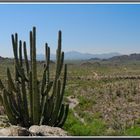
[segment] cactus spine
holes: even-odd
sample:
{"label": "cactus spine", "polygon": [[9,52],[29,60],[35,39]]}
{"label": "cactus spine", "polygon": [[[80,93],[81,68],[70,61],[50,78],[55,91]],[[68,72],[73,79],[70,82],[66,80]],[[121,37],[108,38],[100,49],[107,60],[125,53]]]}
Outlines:
{"label": "cactus spine", "polygon": [[[64,70],[63,80],[60,79],[61,72],[64,64],[64,52],[61,52],[61,46],[62,34],[59,30],[58,37],[58,45],[56,57],[56,72],[54,80],[50,80],[50,71],[49,67],[50,63],[50,49],[47,43],[45,45],[45,62],[44,71],[42,75],[42,80],[38,82],[37,73],[36,48],[36,29],[34,26],[33,29],[30,33],[30,62],[28,59],[27,53],[26,42],[18,41],[18,34],[12,35],[12,42],[15,61],[15,77],[13,80],[9,68],[7,68],[8,85],[7,89],[3,84],[0,79],[0,88],[2,91],[1,99],[3,103],[7,115],[11,124],[20,124],[21,126],[28,127],[34,124],[39,124],[62,127],[68,115],[69,105],[63,104],[63,100],[64,92],[66,84],[67,70],[67,66],[65,63]],[[22,59],[24,55],[24,60]]]}

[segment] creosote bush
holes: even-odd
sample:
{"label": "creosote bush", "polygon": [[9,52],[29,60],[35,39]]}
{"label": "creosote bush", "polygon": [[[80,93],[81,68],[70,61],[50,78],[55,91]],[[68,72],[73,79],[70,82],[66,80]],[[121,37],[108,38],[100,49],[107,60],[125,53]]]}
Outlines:
{"label": "creosote bush", "polygon": [[[14,55],[15,65],[15,75],[14,80],[12,76],[9,68],[7,68],[7,86],[4,85],[0,79],[0,85],[1,93],[0,98],[2,102],[5,109],[7,115],[11,124],[16,125],[20,125],[26,127],[33,125],[45,125],[61,127],[63,126],[66,120],[68,113],[69,105],[63,103],[63,98],[66,84],[67,70],[67,64],[64,65],[64,52],[61,51],[61,31],[59,31],[58,36],[58,46],[56,54],[56,70],[54,79],[50,81],[50,49],[47,43],[45,45],[45,53],[46,59],[42,76],[42,78],[39,82],[37,75],[37,71],[36,48],[36,29],[34,26],[33,29],[30,33],[30,58],[28,58],[26,46],[26,42],[18,41],[18,34],[12,35],[12,42]],[[63,78],[59,79],[62,74],[63,64],[64,66]]]}

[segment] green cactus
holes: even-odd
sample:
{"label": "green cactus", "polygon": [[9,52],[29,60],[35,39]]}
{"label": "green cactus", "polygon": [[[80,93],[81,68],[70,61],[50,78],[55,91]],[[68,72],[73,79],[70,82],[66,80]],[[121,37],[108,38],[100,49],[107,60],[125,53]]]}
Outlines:
{"label": "green cactus", "polygon": [[9,68],[7,68],[7,77],[8,87],[6,88],[0,79],[0,90],[2,91],[1,100],[4,106],[7,115],[11,124],[25,126],[23,127],[28,127],[34,124],[39,125],[43,124],[44,125],[56,126],[61,127],[63,126],[68,114],[69,106],[68,104],[64,105],[63,100],[64,92],[66,84],[67,70],[67,66],[65,63],[64,70],[63,80],[60,79],[61,72],[63,68],[64,62],[64,52],[61,52],[61,39],[62,34],[59,30],[58,37],[58,45],[56,57],[56,71],[55,75],[54,80],[50,81],[50,71],[49,67],[50,63],[50,49],[47,43],[45,45],[45,55],[46,55],[45,59],[44,71],[42,75],[42,79],[39,81],[37,77],[37,72],[36,49],[36,29],[34,26],[33,29],[30,33],[30,62],[27,55],[26,42],[18,41],[18,34],[12,35],[12,42],[15,61],[15,78],[13,79]]}

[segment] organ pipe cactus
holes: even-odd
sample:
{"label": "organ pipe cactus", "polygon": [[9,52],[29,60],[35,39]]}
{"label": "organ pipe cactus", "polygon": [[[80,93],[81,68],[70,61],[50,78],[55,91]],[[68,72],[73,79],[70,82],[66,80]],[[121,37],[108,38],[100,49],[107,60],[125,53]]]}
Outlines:
{"label": "organ pipe cactus", "polygon": [[[39,125],[47,125],[61,127],[63,126],[68,114],[69,105],[63,103],[63,98],[66,84],[67,70],[67,64],[64,65],[64,52],[61,51],[61,31],[59,31],[58,36],[58,47],[56,53],[56,68],[54,80],[50,80],[50,49],[47,43],[45,45],[45,63],[44,70],[42,76],[42,78],[39,82],[37,75],[37,71],[36,48],[36,29],[34,26],[33,29],[30,33],[30,61],[28,58],[26,46],[26,42],[18,41],[18,34],[12,35],[12,43],[14,55],[15,65],[15,75],[14,80],[12,76],[9,68],[7,68],[7,88],[0,79],[0,89],[2,90],[2,94],[0,96],[4,106],[7,115],[11,124],[25,126],[23,127],[28,127],[34,124]],[[62,74],[63,64],[64,66],[63,78],[59,78]],[[24,54],[24,59],[22,58]]]}

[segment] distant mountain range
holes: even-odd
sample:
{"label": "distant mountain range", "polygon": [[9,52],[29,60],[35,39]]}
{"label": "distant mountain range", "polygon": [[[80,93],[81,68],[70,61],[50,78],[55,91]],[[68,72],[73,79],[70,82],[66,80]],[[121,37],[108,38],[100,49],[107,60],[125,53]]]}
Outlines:
{"label": "distant mountain range", "polygon": [[[114,53],[98,54],[91,54],[75,52],[74,53],[72,52],[68,52],[66,53],[65,54],[65,60],[85,60],[90,62],[94,61],[92,62],[99,62],[104,61],[111,62],[115,63],[113,62],[125,62],[140,61],[140,53],[135,53],[128,55],[122,55],[118,53]],[[44,55],[37,55],[37,59],[41,61],[44,60],[45,60]],[[10,60],[13,61],[13,58],[1,57],[0,55],[0,61],[6,60]],[[51,60],[55,60],[55,55],[51,55]]]}
{"label": "distant mountain range", "polygon": [[102,61],[115,62],[122,62],[135,61],[140,61],[140,54],[136,53],[132,53],[134,54],[127,55],[123,55],[115,56],[105,59],[95,58],[91,58],[87,60],[89,61]]}
{"label": "distant mountain range", "polygon": [[[85,53],[81,53],[76,51],[72,51],[68,52],[65,52],[65,60],[85,60],[93,58],[96,59],[94,58],[101,59],[107,59],[115,56],[119,56],[122,54],[118,53],[115,52],[111,53],[96,54]],[[45,58],[46,57],[42,54],[38,54],[37,57],[38,60],[44,60]],[[55,60],[56,59],[56,55],[55,54],[51,54],[51,60]]]}
{"label": "distant mountain range", "polygon": [[135,61],[140,60],[140,54],[136,53],[128,55],[115,56],[108,59],[106,60],[113,61]]}

